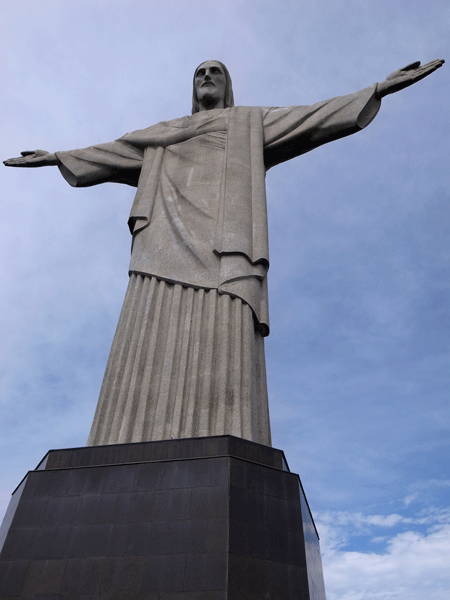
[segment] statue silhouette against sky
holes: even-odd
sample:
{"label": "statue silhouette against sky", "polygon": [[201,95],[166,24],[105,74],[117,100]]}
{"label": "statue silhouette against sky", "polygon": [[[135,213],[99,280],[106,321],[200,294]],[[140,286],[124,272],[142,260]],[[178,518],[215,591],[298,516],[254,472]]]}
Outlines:
{"label": "statue silhouette against sky", "polygon": [[65,179],[74,187],[86,187],[106,182],[124,183],[138,188],[128,223],[133,237],[129,284],[109,358],[88,444],[95,445],[230,434],[271,446],[263,338],[269,334],[267,275],[269,265],[265,189],[265,170],[331,141],[354,133],[366,127],[378,113],[382,98],[411,85],[443,66],[444,60],[436,60],[422,66],[418,61],[392,73],[386,80],[358,92],[308,106],[280,108],[234,107],[231,79],[225,66],[219,61],[205,61],[194,71],[192,115],[127,134],[116,141],[79,150],[51,153],[41,150],[22,152],[22,157],[7,160],[4,165],[18,167],[58,166]]}

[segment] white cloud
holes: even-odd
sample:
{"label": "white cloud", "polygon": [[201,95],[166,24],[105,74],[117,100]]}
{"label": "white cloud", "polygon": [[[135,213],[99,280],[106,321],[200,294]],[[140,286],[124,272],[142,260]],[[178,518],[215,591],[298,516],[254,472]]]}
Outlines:
{"label": "white cloud", "polygon": [[415,492],[405,497],[403,501],[405,506],[406,507],[407,507],[418,498],[418,492]]}
{"label": "white cloud", "polygon": [[328,600],[405,600],[422,600],[427,597],[436,600],[448,600],[450,591],[450,572],[449,568],[450,544],[450,513],[447,512],[445,522],[441,522],[438,516],[430,514],[429,522],[434,522],[425,533],[420,533],[413,528],[388,536],[377,536],[370,539],[373,546],[382,544],[384,549],[380,551],[350,551],[343,548],[352,536],[361,532],[362,525],[369,525],[378,532],[383,528],[389,528],[402,523],[421,522],[423,518],[411,519],[404,519],[399,515],[367,515],[346,513],[328,514],[323,522],[321,515],[318,525],[321,536],[324,573]]}

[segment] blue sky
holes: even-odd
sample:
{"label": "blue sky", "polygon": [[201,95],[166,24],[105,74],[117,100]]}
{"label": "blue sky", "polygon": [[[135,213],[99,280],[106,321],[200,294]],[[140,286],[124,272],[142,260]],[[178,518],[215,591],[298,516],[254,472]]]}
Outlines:
{"label": "blue sky", "polygon": [[[450,372],[450,215],[449,120],[450,73],[448,64],[431,77],[398,94],[386,98],[375,121],[366,130],[272,169],[267,176],[271,250],[270,289],[271,331],[266,348],[273,445],[285,451],[291,470],[300,474],[320,533],[328,600],[448,599],[450,542],[449,394]],[[213,2],[157,1],[25,2],[2,7],[1,68],[2,160],[29,149],[65,150],[113,140],[129,131],[190,113],[193,68],[206,59],[221,59],[231,71],[236,104],[271,106],[307,104],[364,88],[414,60],[450,59],[450,7],[446,1],[248,1]],[[84,445],[91,425],[107,357],[127,283],[130,240],[126,224],[133,196],[131,187],[108,184],[84,190],[70,189],[55,168],[23,170],[0,168],[3,195],[1,224],[0,513],[5,511],[11,491],[49,449]]]}

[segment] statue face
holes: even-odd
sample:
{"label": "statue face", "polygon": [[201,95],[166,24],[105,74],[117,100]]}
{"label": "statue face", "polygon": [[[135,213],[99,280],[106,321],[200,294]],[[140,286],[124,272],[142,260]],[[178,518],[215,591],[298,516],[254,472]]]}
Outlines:
{"label": "statue face", "polygon": [[195,90],[199,104],[205,106],[212,105],[217,108],[223,108],[224,106],[226,87],[226,78],[222,68],[219,64],[213,61],[208,61],[199,66],[195,74],[194,80]]}

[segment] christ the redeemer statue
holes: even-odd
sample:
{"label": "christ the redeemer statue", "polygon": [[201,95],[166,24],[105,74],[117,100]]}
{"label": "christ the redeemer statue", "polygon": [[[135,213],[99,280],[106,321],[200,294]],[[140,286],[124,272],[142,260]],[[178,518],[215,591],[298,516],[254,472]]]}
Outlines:
{"label": "christ the redeemer statue", "polygon": [[411,85],[443,65],[442,59],[421,66],[418,61],[391,74],[386,80],[358,92],[308,106],[270,108],[234,106],[231,79],[225,66],[219,60],[202,63],[194,73],[192,115],[130,133],[115,141],[69,152],[22,152],[22,157],[5,161],[6,166],[27,167],[58,166],[65,179],[74,187],[85,187],[107,182],[116,182],[138,187],[128,223],[133,237],[128,289],[112,346],[88,443],[96,445],[229,434],[271,446],[263,338],[269,334],[267,275],[269,265],[265,179],[266,169],[366,127],[378,112],[383,97]]}

